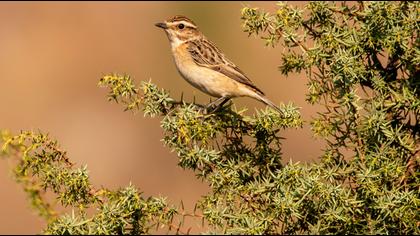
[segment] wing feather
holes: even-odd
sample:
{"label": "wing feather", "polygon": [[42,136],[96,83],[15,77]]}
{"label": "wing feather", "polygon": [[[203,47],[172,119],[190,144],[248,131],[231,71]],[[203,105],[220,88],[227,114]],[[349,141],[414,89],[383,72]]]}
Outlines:
{"label": "wing feather", "polygon": [[252,88],[264,96],[264,93],[254,85],[252,81],[234,64],[226,58],[214,44],[205,39],[197,39],[199,40],[188,41],[188,49],[194,61],[197,65],[212,69],[224,75]]}

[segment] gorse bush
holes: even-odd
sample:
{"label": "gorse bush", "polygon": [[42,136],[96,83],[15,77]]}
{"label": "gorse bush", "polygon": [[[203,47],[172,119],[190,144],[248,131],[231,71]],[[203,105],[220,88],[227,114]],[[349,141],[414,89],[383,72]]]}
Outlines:
{"label": "gorse bush", "polygon": [[[416,2],[369,2],[347,3],[311,2],[302,9],[279,2],[275,13],[268,13],[258,9],[246,7],[242,9],[243,30],[250,35],[258,35],[268,46],[285,48],[279,68],[282,74],[306,73],[308,80],[307,102],[324,106],[310,122],[314,135],[327,141],[318,163],[282,163],[280,131],[287,129],[302,127],[303,121],[298,108],[292,104],[281,105],[282,115],[268,108],[248,117],[228,104],[214,113],[205,113],[201,105],[171,98],[168,92],[149,82],[142,82],[138,88],[129,76],[115,74],[102,77],[99,85],[109,89],[108,99],[122,105],[125,110],[140,111],[151,117],[162,117],[161,126],[165,132],[164,143],[178,154],[180,167],[191,170],[211,187],[209,193],[198,202],[194,212],[188,213],[181,207],[169,206],[163,198],[144,198],[140,192],[131,185],[120,190],[96,189],[90,184],[86,168],[74,168],[64,151],[60,150],[56,142],[43,133],[27,132],[14,136],[2,131],[4,157],[18,157],[14,171],[17,181],[23,185],[33,205],[49,222],[44,234],[133,234],[150,233],[154,227],[163,226],[176,233],[188,233],[183,224],[185,216],[196,217],[207,223],[202,233],[247,234],[420,234],[420,182],[419,178],[420,162],[420,46],[419,34],[420,4]],[[60,215],[45,197],[45,192],[54,192],[61,205],[71,207],[72,214]],[[87,209],[97,209],[91,215]]]}

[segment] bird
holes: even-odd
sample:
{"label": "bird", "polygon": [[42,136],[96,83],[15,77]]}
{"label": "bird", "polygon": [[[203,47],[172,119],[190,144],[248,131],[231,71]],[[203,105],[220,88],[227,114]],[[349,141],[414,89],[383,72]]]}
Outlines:
{"label": "bird", "polygon": [[264,94],[238,67],[225,56],[219,48],[204,35],[193,21],[185,16],[180,15],[176,15],[160,23],[154,25],[164,30],[169,40],[173,57],[178,71],[184,79],[194,87],[207,94],[217,99],[206,106],[207,108],[211,107],[220,102],[216,109],[222,106],[231,99],[237,97],[250,97],[266,104],[281,113],[283,112],[271,101]]}

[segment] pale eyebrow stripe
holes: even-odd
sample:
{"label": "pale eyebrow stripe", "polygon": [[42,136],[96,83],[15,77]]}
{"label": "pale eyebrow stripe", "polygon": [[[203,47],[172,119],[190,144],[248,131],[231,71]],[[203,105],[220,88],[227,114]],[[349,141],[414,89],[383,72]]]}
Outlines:
{"label": "pale eyebrow stripe", "polygon": [[183,21],[178,21],[178,23],[181,23],[185,25],[186,26],[192,27],[193,28],[197,28],[197,27],[189,22],[182,20]]}

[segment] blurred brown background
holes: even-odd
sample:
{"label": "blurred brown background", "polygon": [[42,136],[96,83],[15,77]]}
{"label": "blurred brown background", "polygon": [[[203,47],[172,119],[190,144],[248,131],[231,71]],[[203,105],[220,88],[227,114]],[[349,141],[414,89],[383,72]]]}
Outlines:
{"label": "blurred brown background", "polygon": [[[306,82],[304,75],[293,75],[286,79],[278,70],[282,48],[267,48],[261,39],[247,36],[241,29],[240,11],[243,6],[259,7],[272,12],[276,9],[275,2],[1,2],[0,7],[0,126],[16,133],[22,130],[41,130],[49,133],[51,137],[58,139],[63,149],[67,150],[71,160],[79,165],[87,164],[93,184],[114,189],[132,183],[147,195],[166,196],[171,203],[178,203],[182,199],[188,209],[208,190],[207,185],[195,179],[194,174],[177,166],[177,158],[160,140],[164,137],[158,118],[144,118],[140,112],[136,115],[123,111],[119,105],[109,103],[106,99],[106,90],[97,87],[98,79],[106,73],[127,73],[137,81],[150,79],[159,86],[169,90],[174,98],[179,98],[184,91],[184,98],[190,100],[195,96],[200,103],[208,102],[209,97],[193,88],[179,76],[171,57],[168,40],[163,31],[153,25],[176,14],[188,15],[199,25],[200,29],[276,103],[292,101],[302,108],[302,113],[305,119],[316,113],[316,109],[305,102]],[[46,224],[30,209],[22,188],[12,180],[9,161],[0,160],[0,234],[38,234]],[[304,129],[284,131],[284,161],[300,161],[315,160],[321,150],[321,142],[312,140],[309,128],[306,124]],[[238,107],[249,107],[249,113],[264,106],[249,98],[239,98],[234,100]]]}

